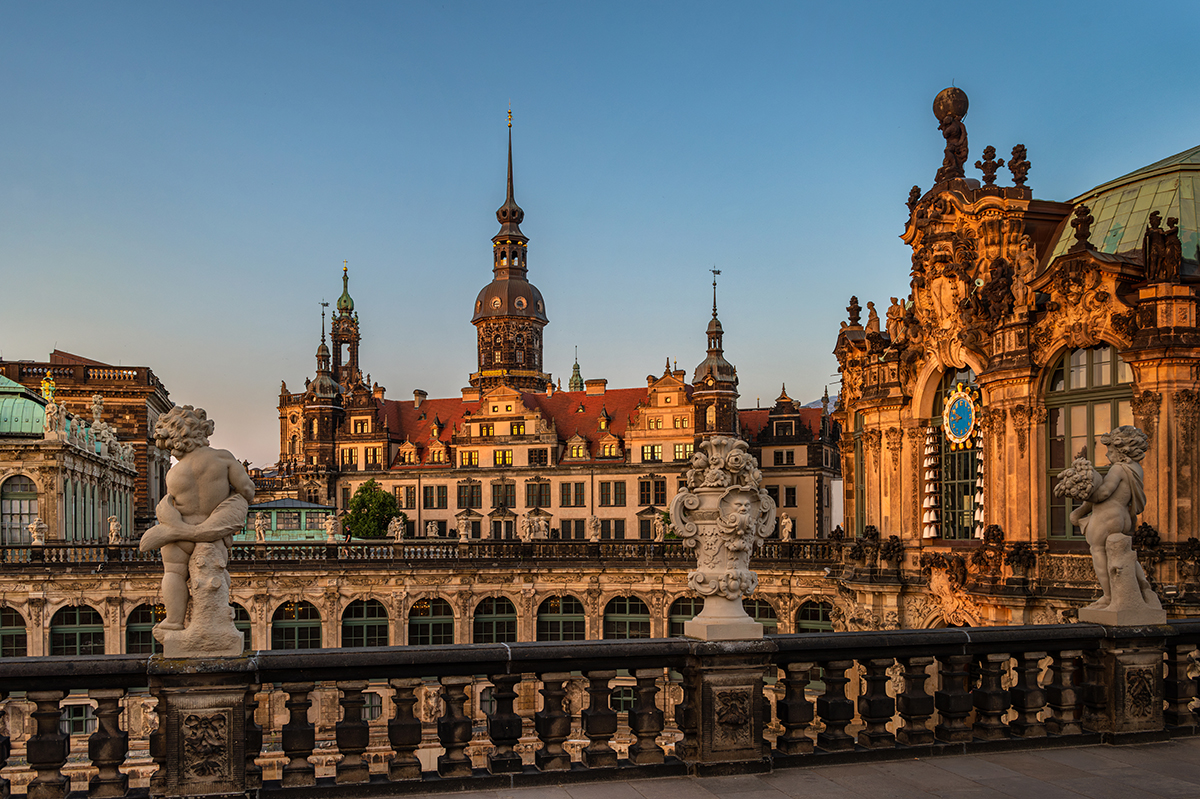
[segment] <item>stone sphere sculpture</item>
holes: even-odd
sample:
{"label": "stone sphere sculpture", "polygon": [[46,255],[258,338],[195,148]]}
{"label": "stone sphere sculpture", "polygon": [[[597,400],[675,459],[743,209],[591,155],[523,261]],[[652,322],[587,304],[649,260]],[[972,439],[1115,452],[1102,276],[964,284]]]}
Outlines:
{"label": "stone sphere sculpture", "polygon": [[940,123],[952,115],[960,119],[966,116],[969,106],[969,101],[967,95],[962,89],[955,87],[949,87],[940,91],[933,101],[933,111],[936,118]]}
{"label": "stone sphere sculpture", "polygon": [[685,546],[696,551],[698,567],[688,575],[688,587],[705,598],[704,611],[684,625],[685,636],[705,640],[730,640],[762,637],[763,627],[746,613],[741,598],[757,589],[757,575],[749,569],[749,561],[755,546],[769,536],[775,527],[776,504],[760,486],[762,475],[745,442],[734,438],[718,436],[701,443],[686,474],[687,488],[676,495],[670,506],[671,525]]}

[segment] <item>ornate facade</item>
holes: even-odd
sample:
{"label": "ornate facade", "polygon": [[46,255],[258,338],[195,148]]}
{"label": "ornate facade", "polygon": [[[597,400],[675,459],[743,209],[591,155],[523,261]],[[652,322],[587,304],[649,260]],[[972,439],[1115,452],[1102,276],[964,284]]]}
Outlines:
{"label": "ornate facade", "polygon": [[1171,614],[1195,612],[1200,602],[1195,577],[1196,509],[1200,504],[1195,422],[1200,371],[1200,338],[1196,316],[1200,235],[1196,226],[1196,189],[1200,187],[1200,147],[1108,182],[1066,203],[1035,199],[1026,182],[1030,166],[1024,145],[1016,145],[1008,162],[1012,186],[996,185],[997,171],[1006,164],[989,145],[976,163],[983,181],[965,177],[967,98],[959,89],[940,93],[933,107],[947,141],[945,159],[930,190],[911,189],[903,241],[912,249],[908,298],[893,297],[883,319],[869,301],[865,325],[857,298],[852,298],[835,349],[844,383],[834,416],[847,432],[841,442],[847,531],[864,536],[868,556],[891,538],[896,580],[869,587],[852,568],[842,584],[870,614],[902,616],[906,625],[1013,623],[1060,617],[1094,594],[1086,543],[1070,520],[1071,500],[1052,495],[1056,477],[1082,449],[1102,464],[1100,435],[1121,424],[1137,424],[1152,436],[1152,448],[1145,461],[1147,503],[1136,545]]}

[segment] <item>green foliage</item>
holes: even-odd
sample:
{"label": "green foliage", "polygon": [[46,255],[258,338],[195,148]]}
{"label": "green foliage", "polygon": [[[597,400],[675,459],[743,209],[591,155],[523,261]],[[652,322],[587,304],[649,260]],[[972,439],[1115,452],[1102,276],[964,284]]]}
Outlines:
{"label": "green foliage", "polygon": [[372,479],[360,486],[350,500],[348,511],[343,520],[343,529],[354,538],[371,539],[383,538],[386,534],[388,525],[393,518],[405,516],[399,510],[395,497],[382,489],[376,481]]}

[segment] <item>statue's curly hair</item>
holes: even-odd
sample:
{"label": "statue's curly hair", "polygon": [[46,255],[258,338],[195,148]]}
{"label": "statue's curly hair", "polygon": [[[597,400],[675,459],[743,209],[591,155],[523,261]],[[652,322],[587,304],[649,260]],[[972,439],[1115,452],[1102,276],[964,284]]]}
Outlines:
{"label": "statue's curly hair", "polygon": [[207,419],[206,411],[188,405],[174,407],[156,421],[154,432],[156,446],[171,451],[189,452],[209,444],[208,437],[214,432],[215,423]]}
{"label": "statue's curly hair", "polygon": [[1101,436],[1100,442],[1105,445],[1111,450],[1115,450],[1121,454],[1123,460],[1138,461],[1143,459],[1149,447],[1149,439],[1143,431],[1133,425],[1122,425]]}

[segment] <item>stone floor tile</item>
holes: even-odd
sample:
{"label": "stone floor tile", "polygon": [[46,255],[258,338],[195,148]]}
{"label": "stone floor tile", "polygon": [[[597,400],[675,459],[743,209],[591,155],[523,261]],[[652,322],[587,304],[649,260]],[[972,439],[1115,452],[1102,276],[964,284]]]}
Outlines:
{"label": "stone floor tile", "polygon": [[833,767],[820,770],[821,775],[863,796],[877,796],[889,799],[926,799],[931,796],[925,786],[917,787],[904,781],[873,770],[864,765],[840,769]]}
{"label": "stone floor tile", "polygon": [[728,775],[730,776],[706,777],[700,779],[699,783],[707,790],[718,796],[725,796],[731,794],[770,789],[771,787],[762,781],[758,775]]}
{"label": "stone floor tile", "polygon": [[644,799],[644,795],[626,782],[601,782],[597,783],[574,784],[563,786],[572,799]]}
{"label": "stone floor tile", "polygon": [[[994,764],[1037,779],[1055,781],[1059,778],[1084,777],[1093,772],[1042,757],[1042,753],[1025,751],[979,755],[980,758]],[[1110,768],[1119,765],[1116,761],[1106,761],[1106,767]]]}
{"label": "stone floor tile", "polygon": [[702,781],[694,778],[678,777],[665,777],[630,781],[626,784],[638,791],[639,795],[648,799],[689,799],[693,797],[700,799],[710,799],[716,796],[704,786]]}
{"label": "stone floor tile", "polygon": [[1021,775],[1017,776],[990,778],[986,780],[986,786],[1007,796],[1019,799],[1088,799],[1085,795],[1056,784]]}
{"label": "stone floor tile", "polygon": [[1142,786],[1135,786],[1119,781],[1095,775],[1086,777],[1063,780],[1057,780],[1056,784],[1084,795],[1092,799],[1160,799],[1161,795]]}
{"label": "stone floor tile", "polygon": [[[558,786],[534,786],[536,787],[512,788],[500,789],[495,792],[499,799],[571,799],[565,788]],[[444,797],[448,794],[438,794],[437,797]]]}
{"label": "stone floor tile", "polygon": [[941,799],[1011,799],[1006,795],[983,786],[974,788],[956,788],[944,790],[934,790],[930,795]]}
{"label": "stone floor tile", "polygon": [[1126,767],[1117,769],[1105,769],[1094,771],[1094,776],[1112,780],[1143,789],[1164,797],[1193,797],[1200,796],[1200,779],[1186,780],[1164,774],[1153,769]]}
{"label": "stone floor tile", "polygon": [[898,779],[918,789],[926,791],[958,789],[969,790],[980,787],[978,782],[941,768],[937,759],[914,759],[910,760],[870,764],[867,768],[890,779]]}
{"label": "stone floor tile", "polygon": [[1062,764],[1084,772],[1088,772],[1103,768],[1113,768],[1118,762],[1107,756],[1106,750],[1111,747],[1090,747],[1086,749],[1078,748],[1048,749],[1037,753],[1038,756],[1052,762]]}
{"label": "stone floor tile", "polygon": [[[761,781],[790,797],[810,797],[822,799],[862,799],[859,793],[832,781],[810,769],[790,768],[759,776]],[[688,799],[681,795],[671,799]]]}
{"label": "stone floor tile", "polygon": [[1022,776],[1019,772],[994,763],[977,756],[952,756],[931,759],[930,762],[940,768],[962,777],[976,782],[999,778],[1010,778]]}

